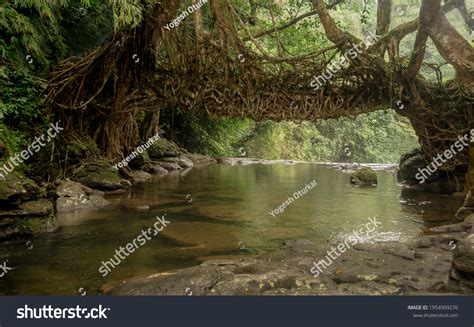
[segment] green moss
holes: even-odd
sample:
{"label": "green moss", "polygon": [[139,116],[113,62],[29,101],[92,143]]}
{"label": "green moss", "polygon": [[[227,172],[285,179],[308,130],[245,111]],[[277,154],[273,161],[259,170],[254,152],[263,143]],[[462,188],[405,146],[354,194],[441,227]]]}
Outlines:
{"label": "green moss", "polygon": [[33,235],[39,234],[46,231],[46,226],[44,220],[44,218],[30,218],[26,219],[19,220],[18,225],[17,225],[21,232],[35,234]]}
{"label": "green moss", "polygon": [[352,177],[358,178],[360,180],[366,182],[377,182],[377,176],[376,172],[372,169],[368,167],[365,167],[352,174]]}

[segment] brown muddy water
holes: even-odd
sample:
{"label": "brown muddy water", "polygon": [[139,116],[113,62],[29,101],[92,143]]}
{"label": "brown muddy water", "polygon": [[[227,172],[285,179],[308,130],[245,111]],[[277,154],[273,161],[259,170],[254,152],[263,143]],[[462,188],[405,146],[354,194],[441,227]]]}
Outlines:
{"label": "brown muddy water", "polygon": [[[0,248],[0,262],[8,261],[8,266],[15,268],[0,280],[0,294],[47,295],[51,294],[68,295],[80,294],[95,295],[102,284],[131,277],[193,266],[211,258],[233,258],[245,255],[256,255],[276,250],[284,240],[308,239],[325,245],[329,242],[344,238],[367,223],[369,217],[374,217],[383,224],[363,241],[406,240],[427,233],[427,228],[449,221],[463,200],[432,195],[402,192],[393,173],[378,170],[379,185],[375,188],[356,188],[349,184],[349,175],[323,165],[304,163],[289,165],[280,163],[271,165],[226,166],[214,164],[134,185],[130,193],[108,197],[113,205],[102,210],[63,214],[57,217],[61,226],[56,232],[33,239],[30,243],[20,242]],[[153,226],[156,217],[165,214],[170,225],[128,257],[104,279],[98,271],[103,262],[114,256],[115,250],[136,238],[142,230]],[[318,185],[288,206],[284,212],[274,217],[269,213],[314,179]],[[136,211],[137,206],[150,206],[150,211]]]}

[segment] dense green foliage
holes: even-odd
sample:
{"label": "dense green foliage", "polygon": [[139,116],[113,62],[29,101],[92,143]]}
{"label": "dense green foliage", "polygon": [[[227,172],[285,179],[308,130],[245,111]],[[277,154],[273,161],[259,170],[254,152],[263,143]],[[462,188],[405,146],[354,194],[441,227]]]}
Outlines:
{"label": "dense green foliage", "polygon": [[195,151],[213,156],[245,156],[269,159],[293,159],[325,162],[329,161],[348,162],[398,162],[402,154],[411,150],[417,146],[416,136],[409,122],[391,111],[362,115],[353,120],[349,119],[329,120],[316,123],[306,122],[297,123],[291,122],[274,122],[268,121],[256,123],[247,119],[233,118],[225,118],[211,119],[203,115],[199,116],[183,112],[175,113],[175,120],[179,125],[172,126],[166,118],[168,113],[163,115],[163,128],[169,131],[168,136],[187,147]]}
{"label": "dense green foliage", "polygon": [[[43,104],[44,91],[48,73],[54,65],[71,56],[81,56],[103,43],[112,32],[124,26],[135,26],[144,18],[144,10],[158,0],[12,0],[0,2],[0,136],[9,148],[17,148],[25,143],[48,123]],[[237,156],[243,154],[270,159],[287,158],[322,161],[341,161],[392,162],[398,160],[400,154],[416,146],[416,138],[410,125],[387,107],[387,111],[360,116],[356,119],[343,119],[315,123],[269,122],[256,123],[245,119],[229,118],[212,119],[198,114],[183,113],[178,110],[162,110],[161,117],[162,126],[170,137],[195,151],[217,156]],[[251,33],[255,34],[287,22],[291,19],[311,10],[310,2],[293,0],[274,1],[258,0],[232,0],[233,6]],[[316,16],[311,16],[282,31],[259,39],[269,54],[301,55],[330,45]],[[376,19],[376,0],[370,1],[343,1],[333,10],[332,15],[341,27],[360,37],[375,29]],[[392,16],[392,26],[396,26],[415,18],[419,12],[420,0],[393,0],[394,12]],[[425,59],[440,65],[444,78],[453,76],[453,69],[442,58],[429,40]],[[403,56],[409,56],[415,39],[415,32],[402,41],[400,50]],[[203,20],[205,25],[213,24],[208,6],[203,6]],[[469,33],[460,19],[453,19],[455,27],[465,36]],[[422,69],[428,79],[436,80],[435,71],[425,65]],[[182,24],[192,24],[192,20],[187,20]],[[241,22],[236,22],[238,28],[242,28]],[[183,8],[192,2],[187,0]],[[460,15],[454,11],[449,15]]]}

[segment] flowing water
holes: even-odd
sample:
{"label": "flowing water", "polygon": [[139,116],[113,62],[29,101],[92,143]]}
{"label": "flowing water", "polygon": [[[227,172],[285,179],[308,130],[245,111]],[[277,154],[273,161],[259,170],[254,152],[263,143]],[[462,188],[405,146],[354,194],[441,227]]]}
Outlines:
{"label": "flowing water", "polygon": [[[308,239],[323,245],[344,238],[365,225],[370,217],[374,217],[383,224],[363,240],[367,242],[393,240],[404,241],[427,232],[427,228],[450,220],[462,200],[437,195],[403,194],[394,174],[386,171],[378,171],[379,185],[375,188],[357,188],[349,185],[349,175],[322,165],[307,163],[291,164],[228,166],[213,164],[134,185],[131,191],[123,195],[107,197],[113,205],[102,210],[62,214],[57,217],[61,226],[56,232],[26,241],[8,245],[0,249],[0,262],[8,261],[8,267],[15,268],[0,280],[0,294],[83,294],[94,295],[102,284],[127,278],[196,265],[205,260],[215,258],[233,258],[244,255],[256,255],[276,250],[284,240]],[[156,222],[155,217],[164,215],[171,224],[128,257],[104,279],[98,271],[103,262],[114,256],[115,250],[124,247]],[[269,213],[314,179],[317,186],[292,203],[280,214],[274,217]],[[138,206],[150,206],[150,211],[137,211]]]}

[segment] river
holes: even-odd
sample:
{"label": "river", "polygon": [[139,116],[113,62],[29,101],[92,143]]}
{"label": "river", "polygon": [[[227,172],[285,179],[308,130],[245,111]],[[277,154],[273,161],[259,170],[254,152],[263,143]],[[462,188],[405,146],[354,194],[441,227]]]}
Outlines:
{"label": "river", "polygon": [[[357,188],[348,184],[350,175],[323,165],[310,163],[284,164],[229,166],[214,164],[179,173],[172,173],[162,178],[137,184],[126,194],[106,197],[113,204],[103,210],[58,214],[59,229],[53,233],[27,241],[9,244],[0,250],[0,261],[8,260],[8,267],[15,268],[0,280],[0,294],[60,295],[95,295],[99,287],[106,282],[196,265],[207,259],[261,254],[277,249],[284,240],[307,239],[323,244],[344,238],[368,222],[369,217],[374,217],[383,224],[365,238],[364,242],[391,240],[403,241],[428,232],[428,228],[449,221],[463,200],[450,197],[403,192],[392,172],[378,171],[379,185],[373,188]],[[114,256],[115,250],[136,238],[142,230],[153,226],[156,216],[164,216],[171,224],[129,256],[104,279],[98,271],[103,262]],[[315,180],[318,185],[289,205],[284,212],[273,217],[270,213],[296,192]],[[150,206],[148,211],[138,211],[137,206]]]}

